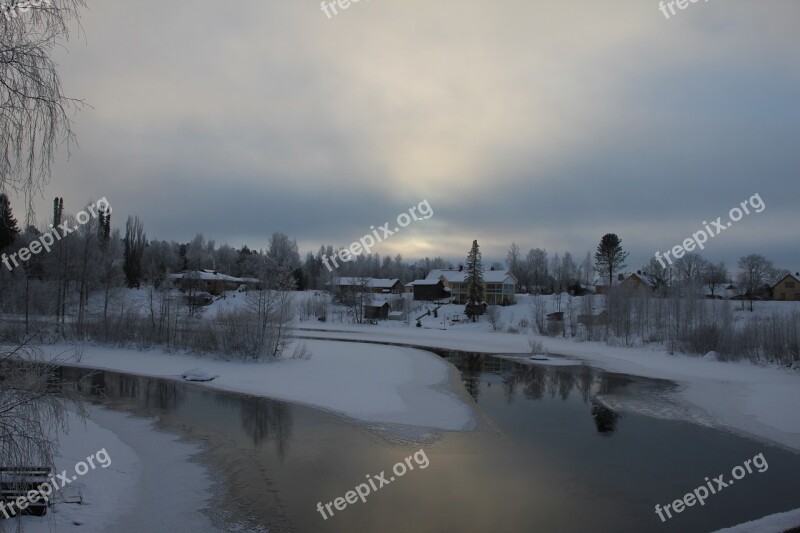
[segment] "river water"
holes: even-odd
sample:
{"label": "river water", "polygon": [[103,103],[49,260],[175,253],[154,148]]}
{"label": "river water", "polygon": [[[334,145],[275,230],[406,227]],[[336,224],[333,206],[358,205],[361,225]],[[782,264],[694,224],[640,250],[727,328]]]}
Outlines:
{"label": "river water", "polygon": [[[199,385],[106,372],[63,368],[64,379],[81,379],[81,387],[93,402],[155,420],[159,429],[174,432],[205,446],[203,457],[221,490],[209,507],[251,528],[280,532],[482,532],[635,532],[658,531],[705,532],[800,506],[800,455],[711,427],[626,412],[616,412],[607,407],[609,398],[660,401],[674,384],[610,374],[585,366],[532,366],[489,356],[459,352],[439,353],[457,367],[480,415],[478,430],[461,433],[363,425],[327,412],[283,402],[215,391]],[[665,506],[722,473],[730,481],[732,468],[761,453],[769,465],[763,474],[756,470],[709,498],[703,506],[693,505],[663,522],[655,513],[655,504]],[[366,503],[358,501],[323,517],[316,504],[333,502],[361,484],[383,472],[388,482],[395,464],[416,453],[427,461],[405,463],[416,467],[366,497]]]}

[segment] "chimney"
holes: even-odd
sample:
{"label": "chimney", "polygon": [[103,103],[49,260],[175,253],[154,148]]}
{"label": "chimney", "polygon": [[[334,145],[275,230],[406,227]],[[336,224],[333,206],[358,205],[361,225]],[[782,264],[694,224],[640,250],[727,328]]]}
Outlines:
{"label": "chimney", "polygon": [[463,272],[464,267],[463,264],[459,264],[458,272],[459,270],[459,272]]}
{"label": "chimney", "polygon": [[642,275],[642,271],[641,270],[637,270],[637,275],[641,275],[640,276]]}

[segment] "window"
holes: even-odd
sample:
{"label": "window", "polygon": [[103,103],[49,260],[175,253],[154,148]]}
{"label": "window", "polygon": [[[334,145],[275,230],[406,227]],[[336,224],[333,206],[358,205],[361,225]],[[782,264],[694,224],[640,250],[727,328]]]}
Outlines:
{"label": "window", "polygon": [[793,281],[786,281],[785,285],[787,289],[788,288],[795,288],[795,282]]}

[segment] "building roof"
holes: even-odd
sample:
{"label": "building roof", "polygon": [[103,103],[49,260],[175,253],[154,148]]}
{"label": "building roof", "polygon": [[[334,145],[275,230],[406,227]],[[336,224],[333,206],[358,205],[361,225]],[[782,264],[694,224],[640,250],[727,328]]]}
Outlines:
{"label": "building roof", "polygon": [[637,272],[632,274],[625,279],[628,280],[634,277],[643,283],[653,288],[657,287],[657,282],[653,278],[646,274]]}
{"label": "building roof", "polygon": [[[428,280],[436,280],[443,278],[447,281],[453,283],[463,283],[467,276],[467,271],[451,270],[432,270],[425,279]],[[485,283],[503,283],[510,278],[516,283],[516,278],[507,271],[499,270],[490,270],[483,273],[483,278]]]}
{"label": "building roof", "polygon": [[437,278],[435,279],[428,279],[416,280],[408,284],[410,285],[415,286],[433,286],[441,283],[441,279]]}
{"label": "building roof", "polygon": [[260,280],[253,278],[239,278],[209,270],[202,270],[198,271],[187,271],[171,274],[167,277],[174,280],[189,278],[205,281],[223,281],[235,283],[259,283]]}
{"label": "building roof", "polygon": [[772,287],[776,287],[781,283],[787,279],[785,278],[791,278],[795,280],[796,282],[800,283],[800,273],[797,273],[793,274],[789,273],[778,280]]}
{"label": "building roof", "polygon": [[363,277],[340,277],[337,283],[331,283],[340,287],[355,286],[360,286],[366,279],[366,286],[370,288],[391,289],[399,282],[399,279],[387,279]]}

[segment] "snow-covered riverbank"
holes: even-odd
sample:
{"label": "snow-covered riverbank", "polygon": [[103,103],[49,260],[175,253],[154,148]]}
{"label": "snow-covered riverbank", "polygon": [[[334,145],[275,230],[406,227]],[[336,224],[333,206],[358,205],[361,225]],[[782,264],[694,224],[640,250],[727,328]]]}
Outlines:
{"label": "snow-covered riverbank", "polygon": [[[84,423],[76,415],[69,418],[69,432],[60,436],[60,455],[56,462],[57,471],[74,472],[76,464],[101,449],[105,449],[111,461],[108,467],[91,470],[65,487],[55,498],[55,504],[45,517],[23,517],[25,531],[40,533],[55,531],[107,532],[176,531],[220,531],[203,511],[212,496],[208,469],[189,459],[200,451],[199,447],[179,440],[176,436],[153,429],[151,421],[95,406],[88,406],[88,416]],[[73,503],[63,503],[64,496]]]}
{"label": "snow-covered riverbank", "polygon": [[[696,412],[687,417],[688,421],[706,420],[718,426],[760,439],[764,439],[800,451],[800,409],[800,373],[789,369],[754,365],[748,362],[727,363],[690,356],[665,354],[658,349],[617,347],[591,342],[581,343],[569,340],[539,337],[548,352],[578,359],[608,371],[650,378],[671,380],[679,384],[678,397]],[[529,351],[528,338],[524,335],[457,329],[439,330],[419,328],[387,328],[347,325],[325,325],[325,331],[318,331],[320,324],[307,324],[297,327],[298,334],[319,338],[383,342],[494,354],[525,353]],[[675,418],[683,416],[682,409],[672,413]]]}
{"label": "snow-covered riverbank", "polygon": [[[429,352],[405,348],[324,341],[305,341],[314,356],[308,360],[290,359],[258,363],[247,363],[165,353],[159,350],[141,351],[86,345],[80,362],[68,361],[70,365],[130,373],[178,380],[185,371],[199,367],[218,378],[199,385],[224,390],[288,401],[330,411],[367,423],[393,424],[452,431],[472,430],[477,421],[471,401],[461,386],[458,372],[453,366]],[[69,345],[44,347],[52,357],[69,352]]]}

